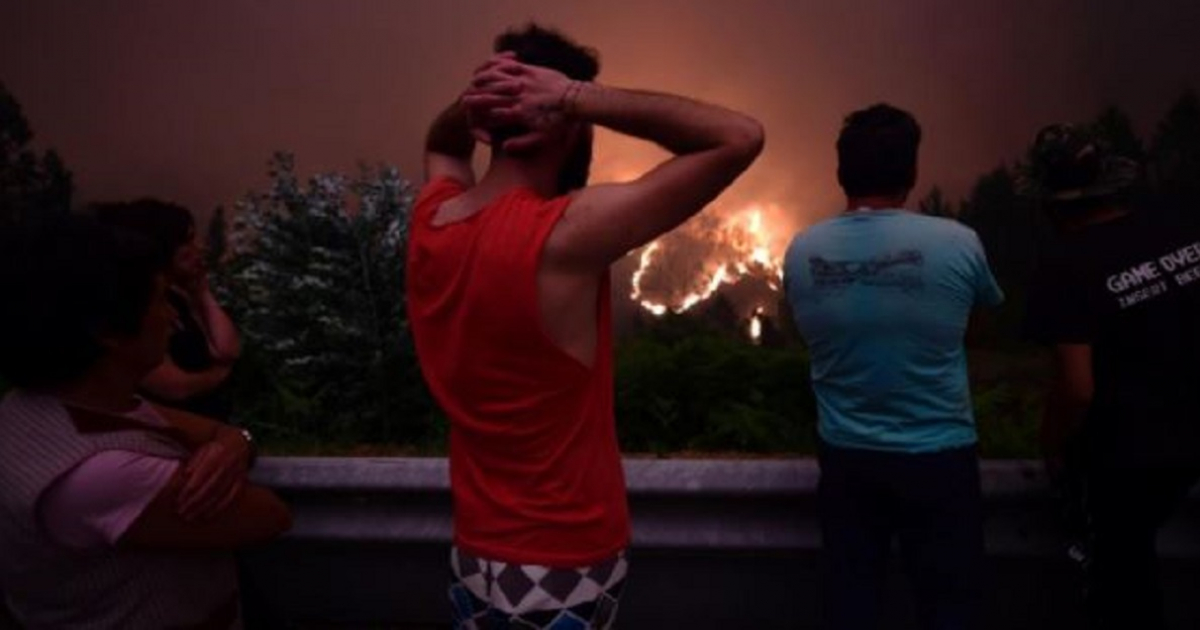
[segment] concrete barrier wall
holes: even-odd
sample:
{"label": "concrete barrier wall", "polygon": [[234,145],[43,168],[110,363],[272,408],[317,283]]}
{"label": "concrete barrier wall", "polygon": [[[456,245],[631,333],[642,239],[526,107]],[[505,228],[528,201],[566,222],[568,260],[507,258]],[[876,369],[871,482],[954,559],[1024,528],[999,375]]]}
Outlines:
{"label": "concrete barrier wall", "polygon": [[[629,459],[625,463],[634,527],[631,576],[620,613],[620,628],[818,628],[819,544],[815,497],[818,472],[814,460],[679,460]],[[448,620],[445,592],[451,525],[447,462],[442,458],[265,458],[254,473],[256,480],[278,490],[295,508],[295,528],[285,539],[247,554],[249,585],[284,620],[297,625],[324,624],[369,627],[438,627]],[[1077,577],[1056,532],[1053,501],[1036,462],[989,461],[984,463],[989,580],[986,614],[988,628],[1079,628]],[[1200,495],[1194,495],[1160,540],[1170,617],[1182,628],[1200,628],[1200,605],[1191,603],[1200,593]],[[888,588],[894,628],[912,627],[906,586],[897,566]]]}

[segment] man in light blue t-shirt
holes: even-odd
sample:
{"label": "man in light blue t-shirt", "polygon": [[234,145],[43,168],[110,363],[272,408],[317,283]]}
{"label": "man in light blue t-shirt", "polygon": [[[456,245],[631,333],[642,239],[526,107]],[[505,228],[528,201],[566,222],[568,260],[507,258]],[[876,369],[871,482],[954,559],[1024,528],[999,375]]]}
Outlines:
{"label": "man in light blue t-shirt", "polygon": [[847,196],[847,211],[797,234],[785,256],[785,287],[795,321],[810,350],[812,383],[817,398],[821,449],[820,511],[827,564],[826,595],[827,627],[842,629],[874,628],[878,625],[883,581],[892,536],[897,536],[914,589],[920,627],[944,630],[973,627],[978,606],[982,557],[982,512],[976,440],[963,340],[972,308],[999,304],[1004,299],[989,269],[980,241],[972,230],[952,220],[925,216],[903,209],[915,181],[920,128],[910,114],[885,104],[850,114],[838,138],[839,181]]}

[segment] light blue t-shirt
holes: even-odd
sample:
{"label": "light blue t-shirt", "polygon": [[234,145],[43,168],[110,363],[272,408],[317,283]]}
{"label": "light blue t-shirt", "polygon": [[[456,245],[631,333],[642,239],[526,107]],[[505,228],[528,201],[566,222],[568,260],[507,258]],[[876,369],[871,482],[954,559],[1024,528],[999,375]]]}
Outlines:
{"label": "light blue t-shirt", "polygon": [[978,237],[971,229],[951,220],[920,215],[903,210],[865,210],[847,213],[813,226],[794,238],[784,258],[785,288],[796,324],[810,348],[812,382],[818,404],[819,432],[823,440],[838,447],[912,453],[932,452],[972,445],[976,440],[963,341],[971,309],[977,305],[995,306],[1003,300]]}

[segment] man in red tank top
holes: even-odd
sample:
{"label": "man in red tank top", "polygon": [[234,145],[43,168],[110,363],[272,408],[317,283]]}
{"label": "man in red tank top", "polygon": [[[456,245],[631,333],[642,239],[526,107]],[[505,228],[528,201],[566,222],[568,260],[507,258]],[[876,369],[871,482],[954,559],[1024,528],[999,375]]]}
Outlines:
{"label": "man in red tank top", "polygon": [[[416,203],[410,229],[407,280],[408,311],[423,374],[450,421],[450,464],[454,509],[451,598],[456,628],[521,627],[610,627],[625,576],[630,524],[613,414],[613,378],[609,291],[609,265],[696,214],[748,167],[762,149],[763,130],[757,121],[733,111],[671,95],[618,89],[593,83],[599,68],[595,53],[548,29],[531,25],[500,35],[495,56],[477,70],[462,98],[434,121],[426,143],[426,184]],[[593,124],[654,142],[674,156],[630,183],[587,186]],[[491,145],[491,164],[477,183],[470,162],[477,139]]]}

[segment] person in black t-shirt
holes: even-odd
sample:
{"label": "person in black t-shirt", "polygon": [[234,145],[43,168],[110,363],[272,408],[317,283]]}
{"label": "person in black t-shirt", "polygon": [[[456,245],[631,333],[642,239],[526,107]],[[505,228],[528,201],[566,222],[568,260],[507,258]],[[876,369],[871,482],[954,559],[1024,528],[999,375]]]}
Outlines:
{"label": "person in black t-shirt", "polygon": [[1200,476],[1200,226],[1177,208],[1133,211],[1125,193],[1137,177],[1137,164],[1112,153],[1104,142],[1087,129],[1057,124],[1040,132],[1024,166],[1023,180],[1030,192],[1043,200],[1058,231],[1058,240],[1037,270],[1029,298],[1027,331],[1031,337],[1055,348],[1056,376],[1042,427],[1043,450],[1053,478],[1079,478],[1083,496],[1088,610],[1095,628],[1164,628],[1155,541],[1158,531]]}

